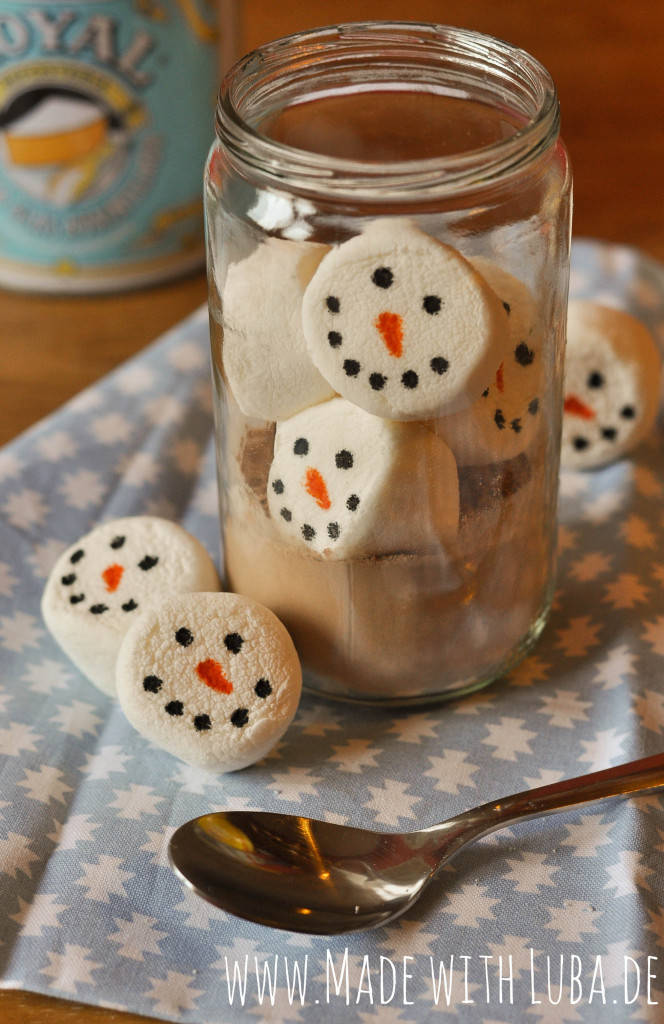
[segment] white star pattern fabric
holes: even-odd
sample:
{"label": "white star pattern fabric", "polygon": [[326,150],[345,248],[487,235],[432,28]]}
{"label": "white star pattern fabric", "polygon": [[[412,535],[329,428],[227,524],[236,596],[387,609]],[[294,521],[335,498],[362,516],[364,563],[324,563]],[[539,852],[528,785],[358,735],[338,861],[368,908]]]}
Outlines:
{"label": "white star pattern fabric", "polygon": [[[51,566],[66,547],[101,522],[129,515],[167,515],[197,536],[220,566],[212,425],[209,399],[207,313],[201,310],[141,354],[0,452],[0,984],[189,1024],[260,1024],[265,1021],[311,1024],[464,1024],[662,1021],[664,988],[664,795],[604,804],[512,827],[487,837],[447,866],[405,917],[381,930],[333,939],[277,932],[233,918],[185,890],[168,865],[166,850],[172,832],[191,817],[214,810],[251,808],[305,815],[384,830],[418,828],[488,800],[660,751],[664,740],[664,452],[661,426],[629,457],[597,471],[562,474],[558,586],[552,616],[534,652],[508,677],[471,698],[411,711],[336,705],[305,693],[294,722],[264,761],[222,778],[182,764],[135,733],[115,703],[89,684],[59,650],[41,623],[38,601]],[[583,298],[607,297],[641,319],[664,346],[664,268],[630,250],[577,240],[573,248],[572,294]]]}

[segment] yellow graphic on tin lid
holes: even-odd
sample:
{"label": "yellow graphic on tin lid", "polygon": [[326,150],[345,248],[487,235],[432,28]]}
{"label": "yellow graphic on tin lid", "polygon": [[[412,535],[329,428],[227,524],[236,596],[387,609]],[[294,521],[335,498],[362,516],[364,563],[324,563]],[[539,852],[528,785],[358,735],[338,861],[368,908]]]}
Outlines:
{"label": "yellow graphic on tin lid", "polygon": [[119,175],[127,161],[133,131],[145,122],[145,111],[127,91],[99,70],[66,62],[39,61],[5,71],[0,76],[0,157],[13,181],[30,195],[59,207],[66,207],[97,196],[107,189]]}
{"label": "yellow graphic on tin lid", "polygon": [[213,0],[204,0],[200,3],[195,0],[177,0],[186,21],[196,37],[206,43],[214,43],[217,38],[217,29],[215,24],[216,8]]}

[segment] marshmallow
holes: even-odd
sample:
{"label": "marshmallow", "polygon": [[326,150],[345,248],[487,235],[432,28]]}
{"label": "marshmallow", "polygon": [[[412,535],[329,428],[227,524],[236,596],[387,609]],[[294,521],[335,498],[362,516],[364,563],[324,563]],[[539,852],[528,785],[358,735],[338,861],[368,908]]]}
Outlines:
{"label": "marshmallow", "polygon": [[626,312],[582,300],[576,300],[569,303],[561,461],[564,468],[575,469],[593,468],[613,461],[633,449],[651,429],[656,417],[660,391],[662,361],[658,347],[645,326]]}
{"label": "marshmallow", "polygon": [[422,425],[379,419],[340,397],[307,410],[277,425],[273,460],[268,479],[268,507],[273,521],[291,541],[327,557],[338,559],[397,550],[412,550],[448,542],[457,535],[459,510],[459,487],[455,460],[447,445]]}
{"label": "marshmallow", "polygon": [[112,696],[115,692],[115,663],[122,639],[135,617],[149,606],[160,603],[172,593],[219,590],[217,570],[200,542],[177,524],[157,517],[127,517],[103,524],[72,545],[58,560],[49,577],[42,598],[42,615],[49,630],[62,649],[85,676],[101,690]]}
{"label": "marshmallow", "polygon": [[399,219],[382,219],[372,222],[363,233],[336,247],[324,257],[305,292],[302,311],[304,332],[314,363],[339,394],[372,414],[402,420],[429,418],[463,407],[479,395],[498,363],[496,353],[502,351],[508,329],[506,311],[498,298],[474,268],[458,251],[424,234],[410,222]]}
{"label": "marshmallow", "polygon": [[273,613],[255,601],[236,594],[181,594],[140,615],[124,638],[117,661],[117,690],[120,703],[130,723],[146,738],[192,766],[218,772],[230,772],[247,766],[262,758],[281,737],[295,715],[301,692],[301,669],[295,649],[287,631]]}
{"label": "marshmallow", "polygon": [[271,237],[257,247],[249,257],[229,267],[223,294],[223,361],[228,383],[244,415],[272,421],[287,418],[306,407],[331,397],[334,391],[313,365],[308,354],[301,324],[301,308],[304,289],[329,247],[311,243],[299,243]]}
{"label": "marshmallow", "polygon": [[526,285],[496,265],[482,259],[473,259],[473,264],[482,274],[501,301],[507,312],[509,328],[508,343],[501,353],[493,375],[475,401],[468,407],[454,414],[440,417],[435,424],[436,431],[451,448],[460,466],[491,464],[513,459],[529,449],[543,428],[542,408],[545,378],[540,334],[537,329],[537,307]]}

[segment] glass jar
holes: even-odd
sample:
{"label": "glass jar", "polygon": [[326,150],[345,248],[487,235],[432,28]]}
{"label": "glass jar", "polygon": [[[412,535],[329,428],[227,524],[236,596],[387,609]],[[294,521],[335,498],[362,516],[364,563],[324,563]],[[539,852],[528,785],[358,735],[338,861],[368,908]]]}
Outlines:
{"label": "glass jar", "polygon": [[571,208],[571,174],[559,131],[558,99],[549,74],[520,49],[473,32],[427,24],[365,23],[324,28],[276,41],[249,55],[231,69],[221,88],[205,192],[217,447],[227,587],[270,606],[291,632],[303,664],[306,686],[320,693],[354,701],[404,703],[459,696],[502,676],[529,650],[543,628],[552,596]]}

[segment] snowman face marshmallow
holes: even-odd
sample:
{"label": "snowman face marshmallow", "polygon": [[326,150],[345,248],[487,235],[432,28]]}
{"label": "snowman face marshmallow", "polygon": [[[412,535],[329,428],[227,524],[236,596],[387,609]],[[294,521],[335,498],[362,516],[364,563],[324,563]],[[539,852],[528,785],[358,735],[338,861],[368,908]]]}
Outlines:
{"label": "snowman face marshmallow", "polygon": [[472,261],[500,298],[507,312],[509,325],[509,342],[491,380],[474,403],[458,413],[441,417],[436,423],[436,430],[451,447],[460,465],[476,465],[498,463],[514,458],[529,448],[541,430],[544,388],[541,337],[537,329],[537,307],[527,286],[501,268],[485,260]]}
{"label": "snowman face marshmallow", "polygon": [[340,558],[381,553],[423,543],[432,522],[436,536],[443,543],[456,535],[459,509],[458,477],[454,457],[445,443],[420,424],[399,422],[375,417],[340,397],[303,412],[277,425],[273,460],[268,479],[268,507],[277,527],[294,542],[327,557]]}
{"label": "snowman face marshmallow", "polygon": [[217,572],[209,556],[199,541],[177,524],[155,517],[128,517],[103,524],[74,544],[58,560],[47,582],[42,601],[42,613],[47,626],[64,651],[84,674],[105,693],[115,693],[115,661],[122,638],[136,616],[152,604],[160,602],[172,593],[220,589]]}
{"label": "snowman face marshmallow", "polygon": [[655,341],[642,323],[623,311],[576,299],[569,303],[561,461],[564,468],[579,469],[591,468],[611,462],[631,450],[651,429],[657,414],[661,377],[661,357]]}
{"label": "snowman face marshmallow", "polygon": [[301,672],[294,646],[285,628],[268,609],[241,595],[225,594],[189,594],[171,600],[139,617],[125,637],[117,662],[117,687],[120,703],[131,724],[151,741],[193,766],[220,772],[232,771],[246,766],[263,757],[282,735],[296,712],[301,690]]}
{"label": "snowman face marshmallow", "polygon": [[456,250],[427,236],[408,221],[385,219],[372,222],[363,233],[340,245],[323,259],[305,293],[303,305],[303,328],[311,356],[321,373],[341,395],[374,415],[403,420],[429,418],[463,406],[479,394],[497,363],[495,352],[501,349],[507,333],[507,318],[502,303],[474,268]]}

